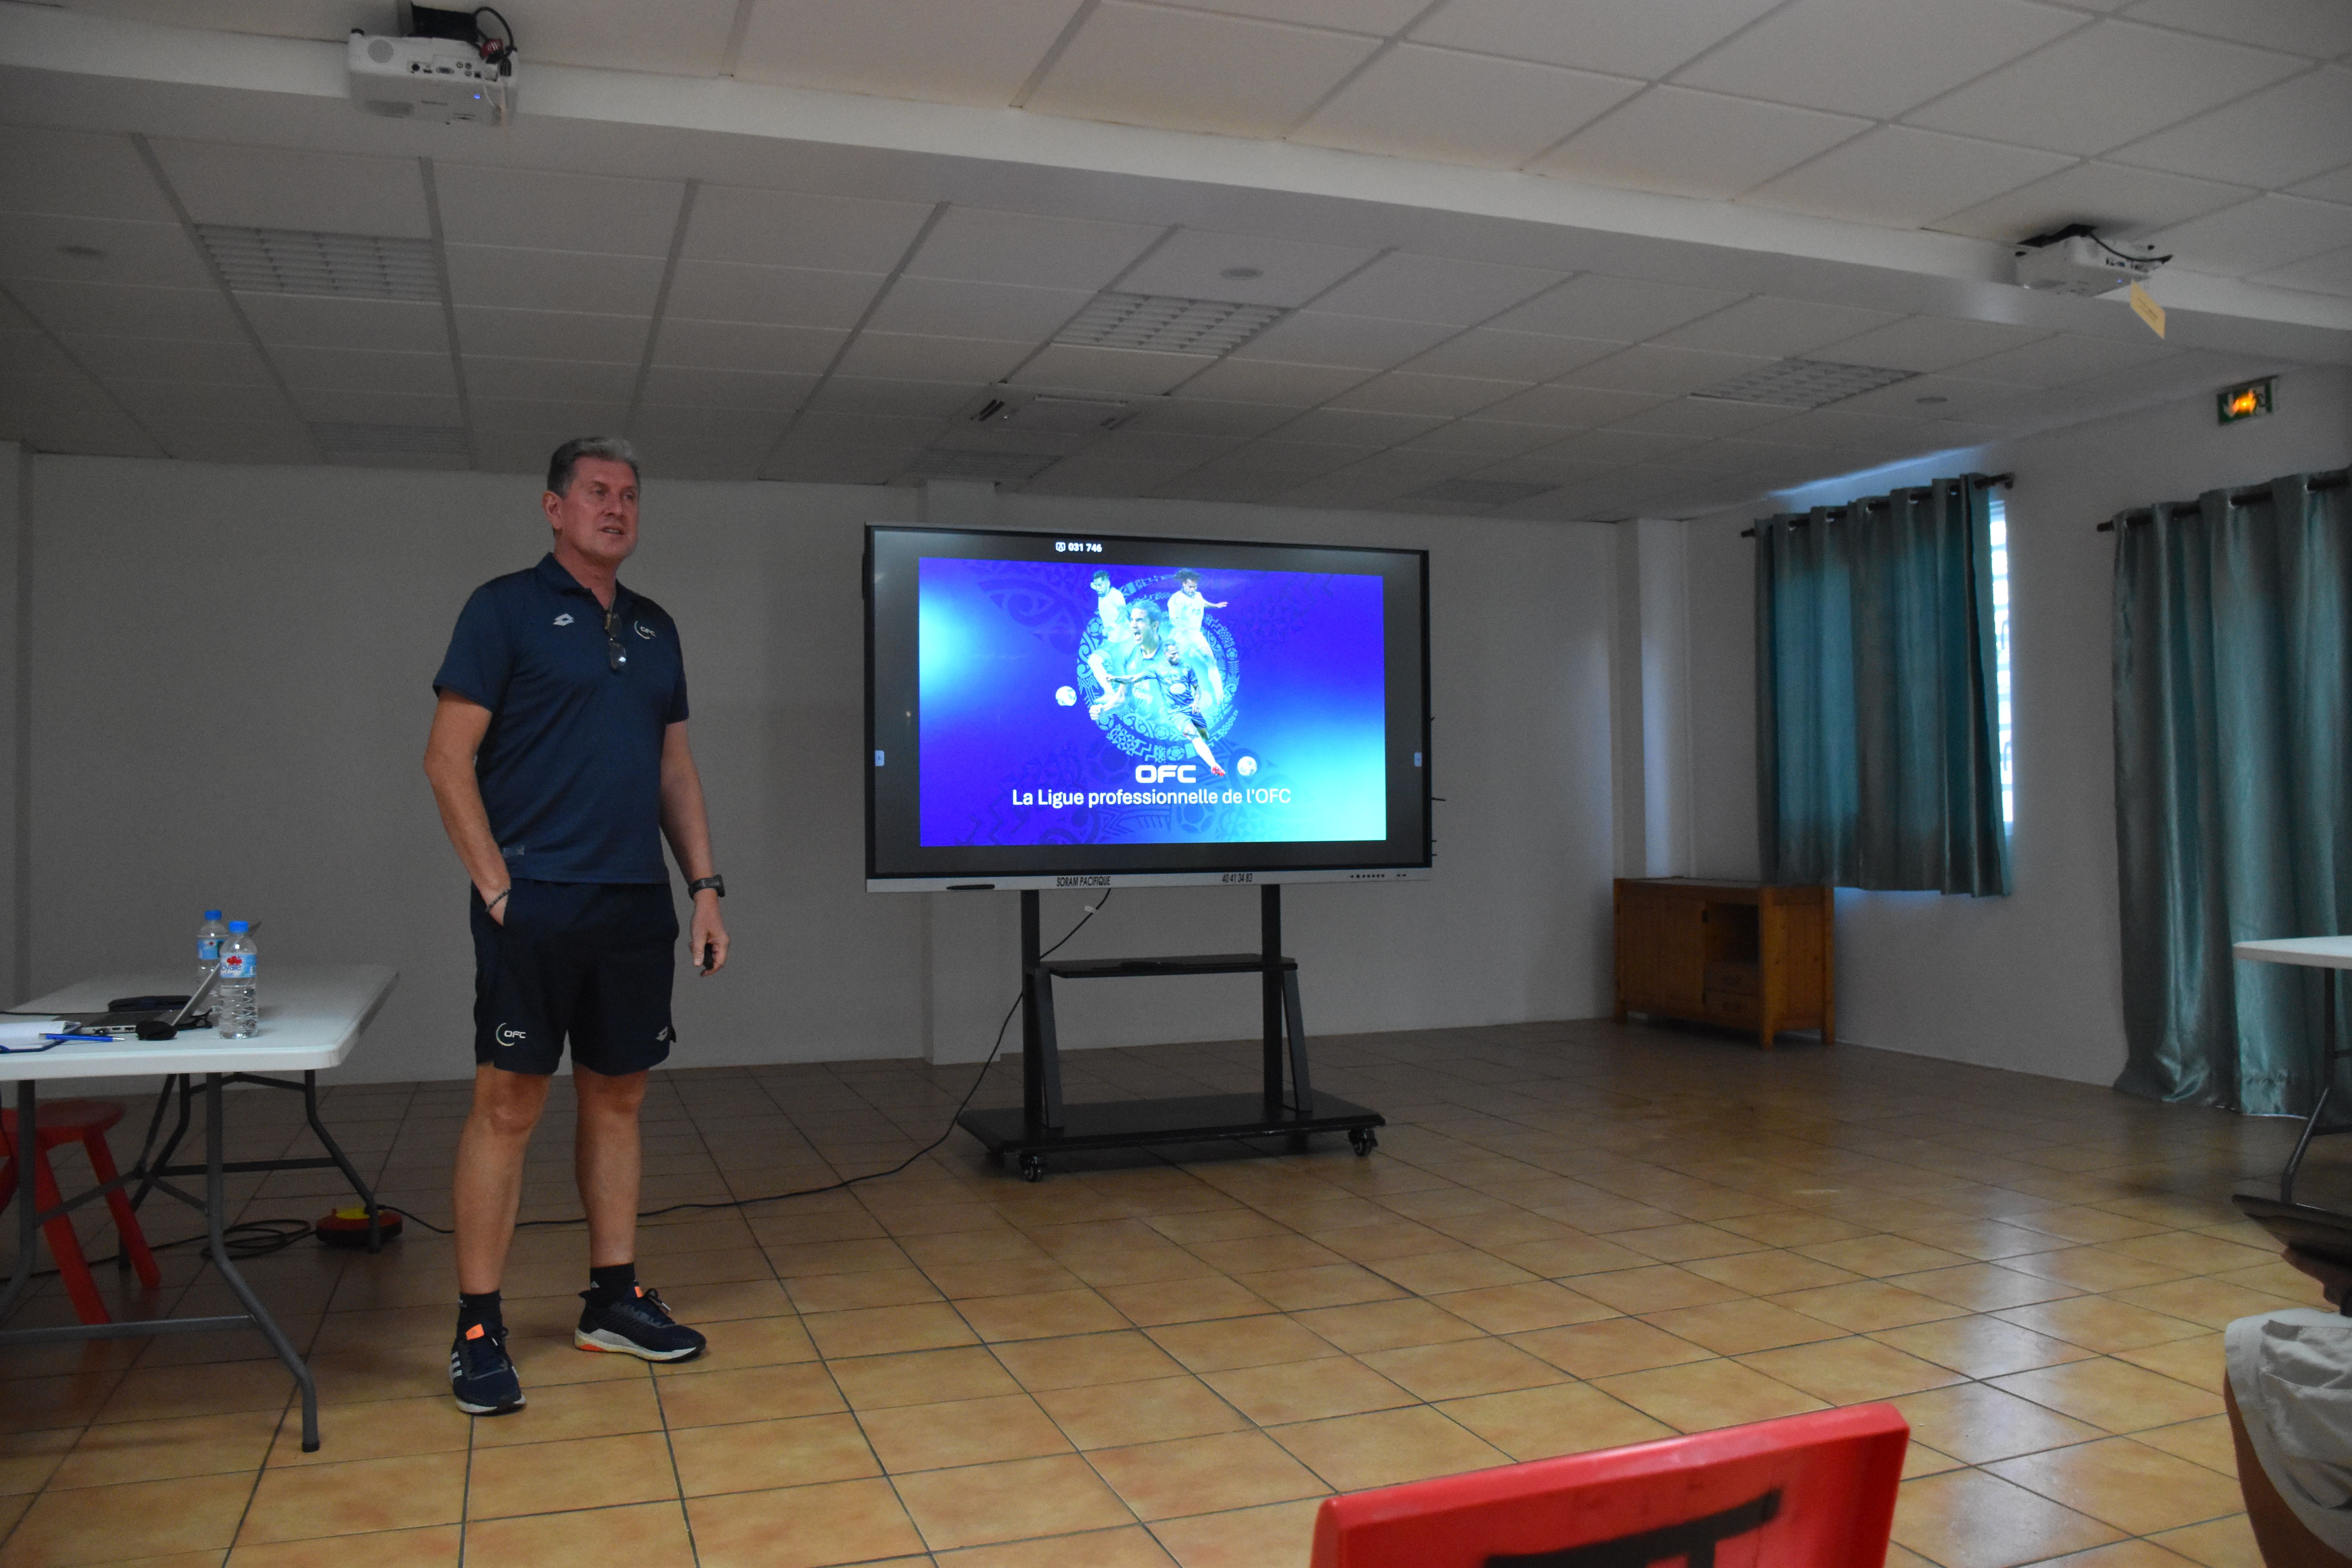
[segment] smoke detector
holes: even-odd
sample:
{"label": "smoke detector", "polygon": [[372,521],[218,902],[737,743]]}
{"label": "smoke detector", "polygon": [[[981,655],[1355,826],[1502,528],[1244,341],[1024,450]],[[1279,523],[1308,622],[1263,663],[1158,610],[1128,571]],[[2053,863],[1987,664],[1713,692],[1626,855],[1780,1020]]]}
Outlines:
{"label": "smoke detector", "polygon": [[2105,240],[2088,225],[2075,224],[2021,241],[2013,252],[2016,283],[2026,289],[2087,298],[2098,297],[2146,280],[2172,258],[2154,254],[2154,246],[2142,242]]}

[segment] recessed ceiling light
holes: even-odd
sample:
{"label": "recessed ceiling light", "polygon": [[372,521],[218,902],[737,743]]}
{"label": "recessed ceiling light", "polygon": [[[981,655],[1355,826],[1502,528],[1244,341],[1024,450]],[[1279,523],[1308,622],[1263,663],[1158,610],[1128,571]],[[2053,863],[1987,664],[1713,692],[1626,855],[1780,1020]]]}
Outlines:
{"label": "recessed ceiling light", "polygon": [[1219,275],[1225,279],[1237,281],[1255,279],[1264,276],[1263,269],[1245,266],[1237,266],[1223,268]]}
{"label": "recessed ceiling light", "polygon": [[1056,343],[1209,355],[1224,354],[1244,342],[1287,312],[1280,307],[1107,291],[1095,297],[1055,338]]}
{"label": "recessed ceiling light", "polygon": [[378,300],[437,300],[441,295],[433,244],[429,240],[202,224],[195,230],[232,290]]}
{"label": "recessed ceiling light", "polygon": [[59,253],[64,255],[80,259],[97,260],[105,258],[107,252],[100,247],[85,244],[68,244],[58,247]]}
{"label": "recessed ceiling light", "polygon": [[1899,369],[1788,358],[1693,394],[1696,397],[1808,408],[1815,408],[1913,377],[1916,373]]}

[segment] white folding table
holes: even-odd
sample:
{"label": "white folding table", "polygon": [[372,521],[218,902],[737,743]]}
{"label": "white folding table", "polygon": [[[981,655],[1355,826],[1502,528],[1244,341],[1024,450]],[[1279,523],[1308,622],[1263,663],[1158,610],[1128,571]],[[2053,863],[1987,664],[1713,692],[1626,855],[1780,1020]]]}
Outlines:
{"label": "white folding table", "polygon": [[2333,1088],[2338,1061],[2352,1055],[2352,1047],[2339,1047],[2336,1019],[2336,971],[2352,970],[2352,934],[2242,942],[2233,945],[2233,955],[2241,961],[2279,963],[2330,971],[2324,981],[2322,1023],[2323,1063],[2319,1095],[2280,1179],[2280,1202],[2291,1205],[2296,1174],[2314,1137],[2352,1131],[2352,1121],[2327,1124],[2324,1120]]}
{"label": "white folding table", "polygon": [[[205,1158],[203,1166],[136,1165],[110,1183],[78,1195],[51,1211],[37,1211],[29,1173],[16,1184],[18,1253],[16,1274],[0,1296],[0,1321],[30,1288],[39,1226],[133,1179],[200,1208],[205,1215],[211,1261],[247,1310],[239,1314],[0,1331],[0,1349],[11,1343],[120,1337],[252,1326],[261,1332],[297,1380],[303,1402],[303,1451],[316,1451],[320,1445],[315,1386],[309,1368],[227,1256],[225,1175],[231,1172],[333,1164],[341,1168],[373,1210],[373,1198],[316,1117],[315,1073],[341,1064],[395,984],[397,971],[383,965],[273,966],[262,977],[260,1033],[249,1038],[224,1039],[213,1029],[184,1030],[172,1041],[67,1041],[45,1051],[0,1053],[0,1079],[16,1082],[17,1148],[37,1149],[37,1082],[109,1077],[200,1078],[206,1108]],[[303,1090],[311,1126],[333,1155],[330,1160],[227,1162],[224,1159],[223,1085],[237,1079]],[[168,991],[185,978],[150,973],[102,976],[38,997],[12,1010],[17,1016],[100,1012],[113,997]],[[206,1183],[201,1200],[160,1178],[201,1172]],[[189,1094],[183,1089],[181,1128],[186,1127]],[[299,1085],[262,1075],[301,1074]]]}

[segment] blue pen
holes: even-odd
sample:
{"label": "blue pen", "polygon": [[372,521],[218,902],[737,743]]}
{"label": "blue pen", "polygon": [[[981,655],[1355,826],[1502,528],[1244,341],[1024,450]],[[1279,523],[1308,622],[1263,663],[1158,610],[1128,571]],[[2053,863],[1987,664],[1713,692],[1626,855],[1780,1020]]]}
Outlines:
{"label": "blue pen", "polygon": [[45,1039],[58,1042],[82,1040],[110,1043],[116,1037],[103,1034],[68,1033],[45,1033],[40,1037]]}

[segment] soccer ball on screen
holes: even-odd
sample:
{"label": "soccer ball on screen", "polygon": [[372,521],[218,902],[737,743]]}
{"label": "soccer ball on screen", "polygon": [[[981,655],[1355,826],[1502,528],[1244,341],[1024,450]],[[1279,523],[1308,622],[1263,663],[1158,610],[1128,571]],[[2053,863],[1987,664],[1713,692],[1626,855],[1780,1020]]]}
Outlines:
{"label": "soccer ball on screen", "polygon": [[1066,708],[1075,705],[1077,694],[1073,687],[1065,684],[1055,691],[1055,700],[1058,704]]}
{"label": "soccer ball on screen", "polygon": [[1235,766],[1238,773],[1244,777],[1254,775],[1257,770],[1258,764],[1255,756],[1244,755],[1237,760]]}

